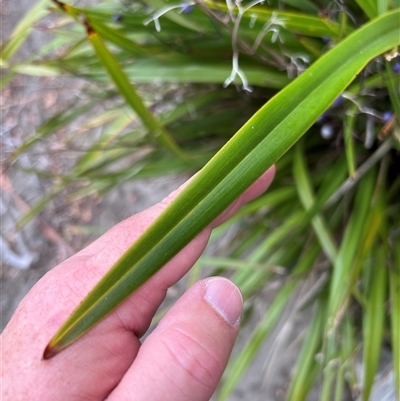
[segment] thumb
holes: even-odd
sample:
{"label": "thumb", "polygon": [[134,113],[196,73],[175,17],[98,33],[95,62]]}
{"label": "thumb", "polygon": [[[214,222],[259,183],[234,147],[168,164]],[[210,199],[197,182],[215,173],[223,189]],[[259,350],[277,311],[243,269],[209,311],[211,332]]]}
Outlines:
{"label": "thumb", "polygon": [[148,400],[157,401],[204,401],[209,400],[219,382],[228,361],[238,330],[243,304],[242,297],[237,287],[227,279],[219,277],[215,277],[201,281],[186,292],[163,319],[155,330],[144,342],[134,362],[114,391],[110,394],[108,401]]}

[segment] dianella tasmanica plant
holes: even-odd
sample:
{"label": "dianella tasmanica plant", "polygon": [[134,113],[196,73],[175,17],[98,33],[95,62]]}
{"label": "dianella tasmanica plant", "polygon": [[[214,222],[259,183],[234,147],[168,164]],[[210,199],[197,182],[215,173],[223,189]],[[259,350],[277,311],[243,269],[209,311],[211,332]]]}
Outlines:
{"label": "dianella tasmanica plant", "polygon": [[[104,1],[90,9],[58,1],[38,3],[3,45],[1,66],[5,71],[4,85],[17,74],[78,76],[90,82],[89,97],[51,118],[8,157],[9,164],[57,130],[82,120],[81,135],[91,123],[104,127],[101,134],[68,171],[60,172],[50,193],[21,220],[21,225],[39,213],[56,195],[70,186],[70,200],[95,192],[102,194],[129,179],[199,171],[176,199],[118,261],[56,333],[43,354],[48,359],[79,338],[136,290],[212,221],[270,166],[277,163],[277,174],[270,191],[248,205],[215,232],[212,240],[218,239],[234,224],[233,246],[219,256],[201,258],[194,274],[203,266],[213,266],[215,273],[228,275],[243,291],[248,316],[265,288],[274,283],[274,296],[266,311],[255,316],[256,322],[243,347],[232,359],[217,394],[219,400],[227,399],[289,306],[297,310],[311,308],[312,315],[306,332],[301,335],[302,348],[287,383],[286,400],[303,401],[318,382],[320,400],[342,400],[346,391],[362,401],[370,400],[383,348],[392,355],[391,382],[394,397],[400,397],[400,89],[400,0],[313,1],[309,0],[191,1],[183,3],[160,0],[115,3]],[[54,41],[31,61],[14,63],[13,56],[35,23],[49,13],[58,16],[52,26]],[[90,112],[101,103],[110,105],[99,118]],[[306,286],[312,277],[317,277],[312,288]],[[302,293],[301,301],[288,303]]]}

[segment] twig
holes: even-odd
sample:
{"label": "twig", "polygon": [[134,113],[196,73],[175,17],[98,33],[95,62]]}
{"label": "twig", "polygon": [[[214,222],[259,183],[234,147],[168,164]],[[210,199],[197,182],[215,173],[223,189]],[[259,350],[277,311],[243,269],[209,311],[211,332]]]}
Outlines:
{"label": "twig", "polygon": [[393,141],[392,137],[388,137],[382,144],[372,155],[368,160],[363,163],[355,172],[354,177],[351,177],[346,180],[327,201],[324,207],[324,209],[328,208],[338,201],[343,195],[356,185],[359,181],[370,169],[374,165],[379,161],[391,150]]}

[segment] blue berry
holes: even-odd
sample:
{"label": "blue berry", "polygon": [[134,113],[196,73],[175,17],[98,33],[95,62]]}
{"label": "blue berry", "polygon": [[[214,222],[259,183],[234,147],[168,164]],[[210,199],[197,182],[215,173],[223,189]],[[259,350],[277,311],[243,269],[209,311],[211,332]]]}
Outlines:
{"label": "blue berry", "polygon": [[393,116],[393,112],[391,111],[385,111],[382,115],[382,119],[385,123],[389,121],[392,117]]}
{"label": "blue berry", "polygon": [[392,69],[395,73],[400,74],[400,61],[399,61],[395,63],[394,63],[392,67]]}
{"label": "blue berry", "polygon": [[332,107],[337,107],[341,105],[343,101],[343,99],[342,95],[338,95],[340,96],[336,98],[332,105]]}
{"label": "blue berry", "polygon": [[322,137],[327,140],[332,138],[334,133],[334,129],[332,125],[330,124],[325,124],[321,127],[321,131],[320,132]]}

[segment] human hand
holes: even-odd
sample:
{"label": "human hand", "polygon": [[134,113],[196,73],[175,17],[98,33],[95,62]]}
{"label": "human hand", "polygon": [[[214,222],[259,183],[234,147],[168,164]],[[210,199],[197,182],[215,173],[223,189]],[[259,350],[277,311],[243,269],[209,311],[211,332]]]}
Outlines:
{"label": "human hand", "polygon": [[2,401],[64,401],[98,401],[106,399],[110,401],[170,401],[197,401],[209,400],[222,376],[237,334],[242,310],[242,298],[236,286],[227,279],[214,277],[199,281],[181,297],[141,345],[140,337],[146,332],[157,309],[165,297],[167,289],[174,284],[192,267],[206,246],[212,229],[233,215],[242,204],[265,192],[275,175],[272,167],[220,216],[149,280],[96,326],[76,342],[49,360],[42,360],[43,351],[53,335],[89,291],[170,202],[178,190],[160,203],[118,224],[93,243],[52,270],[39,281],[21,303],[2,335]]}

